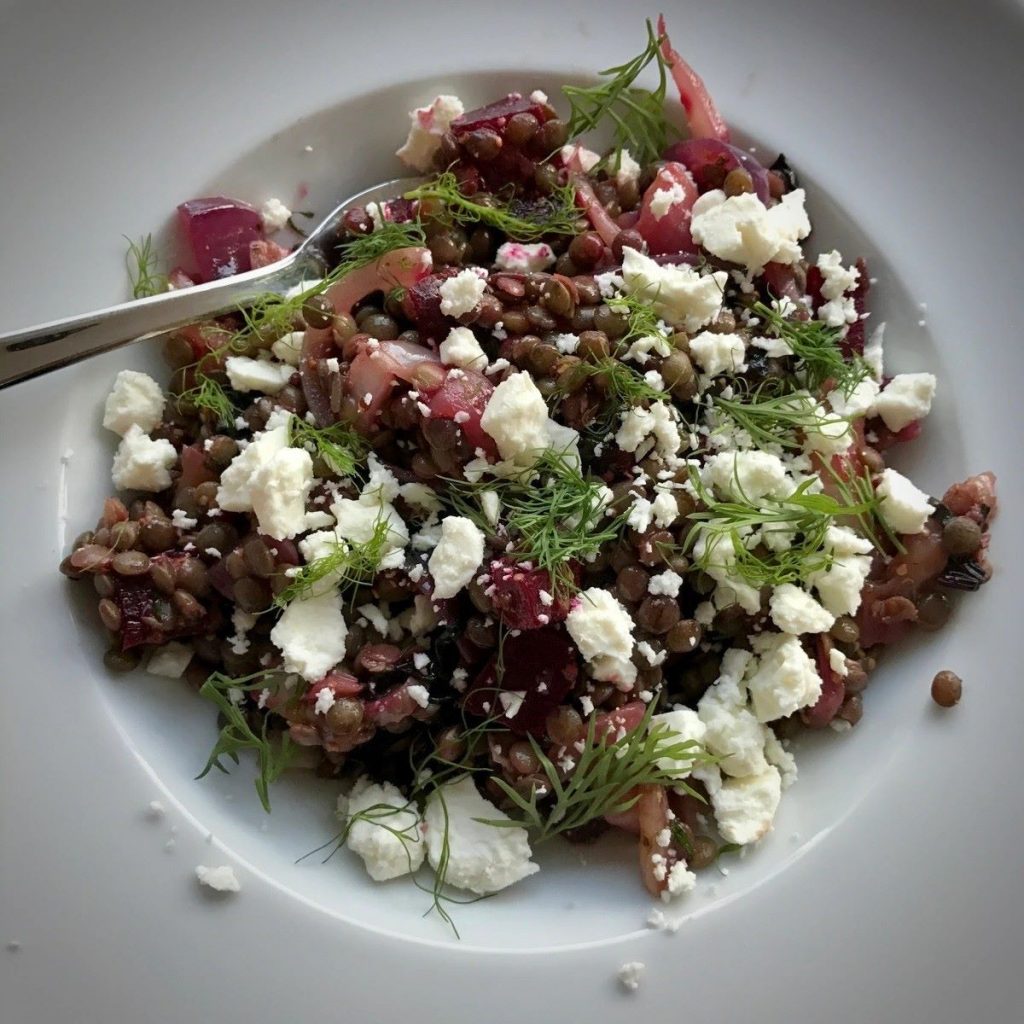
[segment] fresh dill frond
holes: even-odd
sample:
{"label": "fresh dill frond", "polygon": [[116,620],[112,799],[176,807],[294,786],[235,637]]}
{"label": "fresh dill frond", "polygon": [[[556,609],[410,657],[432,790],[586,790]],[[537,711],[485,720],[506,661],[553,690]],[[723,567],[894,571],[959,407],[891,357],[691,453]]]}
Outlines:
{"label": "fresh dill frond", "polygon": [[168,282],[166,275],[157,272],[158,257],[155,253],[151,234],[148,234],[136,241],[124,236],[128,244],[128,250],[125,257],[127,270],[132,290],[133,298],[138,299],[158,294],[167,290]]}
{"label": "fresh dill frond", "polygon": [[769,330],[788,345],[797,361],[797,368],[806,379],[806,387],[812,392],[820,390],[826,383],[848,395],[871,371],[860,357],[847,362],[839,344],[843,330],[814,319],[803,321],[790,319],[779,310],[758,301],[751,306],[751,312],[765,323]]}
{"label": "fresh dill frond", "polygon": [[527,205],[517,200],[503,201],[496,195],[491,197],[486,205],[462,194],[455,173],[446,170],[435,179],[405,194],[405,199],[438,200],[443,206],[438,218],[454,224],[465,225],[481,224],[498,229],[512,239],[524,242],[533,242],[549,235],[573,235],[577,234],[580,212],[576,207],[574,186],[570,184],[558,187],[542,201]]}
{"label": "fresh dill frond", "polygon": [[[887,553],[887,547],[882,543],[879,531],[884,534],[892,548],[902,554],[906,550],[898,534],[894,532],[880,512],[880,502],[877,497],[869,468],[865,466],[860,473],[855,472],[847,459],[848,476],[844,476],[836,469],[831,460],[823,459],[823,463],[837,490],[850,510],[846,513],[854,518],[864,535],[879,552]],[[864,511],[851,511],[863,507]]]}
{"label": "fresh dill frond", "polygon": [[759,447],[774,444],[790,448],[802,448],[801,434],[827,429],[832,437],[831,429],[843,424],[845,435],[852,435],[851,419],[834,413],[823,413],[818,403],[807,392],[789,392],[766,383],[753,390],[728,399],[718,394],[712,399],[714,407],[729,418],[735,425],[748,433],[752,441]]}
{"label": "fresh dill frond", "polygon": [[590,716],[582,751],[572,754],[577,764],[565,781],[542,746],[532,736],[528,739],[547,779],[544,788],[535,787],[527,797],[496,775],[493,779],[518,811],[518,818],[510,821],[490,820],[485,823],[499,827],[526,827],[532,831],[538,843],[610,814],[620,814],[630,809],[638,801],[637,787],[647,785],[671,786],[695,795],[679,776],[678,766],[671,762],[707,763],[712,760],[698,743],[692,740],[681,740],[662,723],[650,725],[655,705],[650,702],[638,727],[615,740],[596,733],[597,716]]}
{"label": "fresh dill frond", "polygon": [[278,740],[269,736],[266,715],[259,733],[253,730],[244,712],[231,698],[231,690],[246,691],[263,687],[268,679],[272,679],[280,673],[259,673],[245,677],[235,678],[213,671],[198,692],[217,706],[225,722],[203,770],[196,778],[201,780],[215,767],[225,773],[229,771],[220,761],[227,755],[237,766],[240,751],[251,750],[257,755],[258,771],[254,783],[264,810],[270,812],[269,785],[277,780],[293,763],[299,749],[284,732]]}
{"label": "fresh dill frond", "polygon": [[627,323],[626,333],[615,342],[615,354],[621,354],[628,350],[632,343],[642,338],[651,337],[658,339],[658,347],[671,348],[668,332],[665,325],[649,301],[634,295],[618,294],[607,299],[607,304],[611,310],[625,316]]}
{"label": "fresh dill frond", "polygon": [[176,396],[180,407],[184,401],[186,407],[191,406],[198,410],[206,410],[216,416],[218,424],[226,428],[232,427],[240,410],[228,393],[227,389],[218,381],[201,370],[196,370],[194,386]]}
{"label": "fresh dill frond", "polygon": [[382,515],[375,524],[372,535],[366,542],[345,541],[339,537],[330,552],[294,570],[289,585],[276,595],[274,604],[283,608],[293,601],[308,596],[318,583],[327,580],[343,589],[352,589],[371,582],[376,574],[387,548],[392,527],[389,519]]}
{"label": "fresh dill frond", "polygon": [[[642,164],[658,159],[667,146],[670,133],[675,134],[675,128],[666,119],[664,113],[668,66],[660,51],[661,39],[647,19],[648,44],[642,52],[626,63],[597,72],[605,81],[590,87],[563,86],[563,92],[570,104],[571,111],[568,123],[568,139],[574,139],[595,129],[607,119],[614,127],[614,144],[616,152],[628,147],[633,157]],[[654,61],[660,82],[655,90],[644,90],[633,85],[639,76]]]}
{"label": "fresh dill frond", "polygon": [[291,415],[288,425],[288,445],[312,449],[339,477],[350,477],[356,475],[360,463],[365,457],[370,447],[367,439],[348,424],[340,422],[322,428],[310,423],[303,417]]}

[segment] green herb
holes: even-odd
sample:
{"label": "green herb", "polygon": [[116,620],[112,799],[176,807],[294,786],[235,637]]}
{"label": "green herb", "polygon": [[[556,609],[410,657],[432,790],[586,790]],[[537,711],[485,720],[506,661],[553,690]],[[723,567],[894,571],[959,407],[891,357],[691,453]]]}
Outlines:
{"label": "green herb", "polygon": [[537,787],[526,797],[496,775],[494,780],[519,812],[519,820],[494,820],[485,822],[497,827],[524,826],[532,830],[540,842],[609,814],[618,814],[629,810],[639,798],[635,787],[646,785],[671,786],[696,795],[678,776],[678,770],[662,767],[662,761],[687,761],[692,764],[708,762],[710,758],[694,740],[679,740],[663,723],[651,726],[654,702],[647,707],[639,726],[618,740],[610,741],[596,732],[596,716],[591,716],[582,750],[576,756],[576,766],[564,782],[542,746],[531,736],[529,740],[547,781],[541,792]]}
{"label": "green herb", "polygon": [[152,236],[148,234],[136,242],[125,236],[128,246],[126,257],[126,265],[132,290],[133,298],[138,299],[151,296],[168,290],[168,278],[156,271],[158,260],[153,247]]}
{"label": "green herb", "polygon": [[898,535],[894,532],[880,512],[880,503],[877,497],[869,468],[865,466],[860,473],[855,472],[849,460],[844,460],[847,472],[846,477],[837,470],[831,460],[822,459],[823,464],[834,482],[835,489],[839,492],[848,509],[846,513],[855,519],[861,531],[877,550],[884,553],[888,552],[879,535],[879,529],[886,537],[890,545],[902,554],[906,550]]}
{"label": "green herb", "polygon": [[819,391],[826,383],[848,395],[871,372],[862,359],[846,360],[839,345],[843,330],[813,319],[802,321],[790,319],[780,311],[759,301],[751,305],[751,311],[764,322],[772,333],[788,344],[797,360],[797,367],[806,378],[807,388],[812,391]]}
{"label": "green herb", "polygon": [[[693,551],[698,541],[703,540],[702,550],[694,553],[694,567],[705,571],[715,566],[727,565],[732,572],[755,586],[800,582],[813,572],[830,568],[832,557],[825,544],[828,529],[839,517],[871,514],[876,503],[866,502],[843,503],[828,495],[808,493],[816,481],[807,479],[785,498],[763,498],[758,501],[720,501],[703,485],[697,472],[692,470],[691,481],[698,497],[707,508],[689,516],[692,524],[683,546],[685,551]],[[760,547],[751,551],[745,542],[757,530],[763,536],[773,533],[785,534],[789,543],[782,551],[775,551]]]}
{"label": "green herb", "polygon": [[556,188],[543,202],[528,206],[514,199],[505,203],[497,196],[491,196],[486,204],[475,201],[461,192],[458,180],[452,172],[445,171],[436,179],[405,194],[405,199],[438,200],[444,205],[437,218],[458,225],[483,224],[498,229],[510,238],[525,242],[532,242],[549,235],[573,235],[577,233],[580,216],[575,203],[575,187],[570,184]]}
{"label": "green herb", "polygon": [[[660,52],[661,39],[657,36],[649,19],[647,24],[648,44],[640,54],[624,64],[597,73],[608,81],[589,87],[563,86],[563,92],[569,101],[571,110],[568,126],[568,138],[574,139],[593,130],[606,119],[614,125],[614,138],[616,153],[628,146],[633,157],[642,164],[658,159],[667,145],[670,131],[674,134],[675,130],[664,117],[668,65]],[[653,91],[636,88],[634,83],[647,66],[656,62],[659,79],[658,87]]]}
{"label": "green herb", "polygon": [[484,490],[491,489],[498,493],[514,545],[513,557],[522,562],[528,561],[549,573],[554,593],[563,587],[575,588],[568,562],[585,558],[619,537],[625,521],[624,515],[606,520],[606,493],[602,484],[583,475],[574,453],[546,450],[540,454],[534,464],[517,477],[472,484],[451,479],[447,497],[456,509],[473,520],[484,532],[494,534],[494,528],[479,505]]}
{"label": "green herb", "polygon": [[198,368],[195,372],[195,385],[177,396],[178,405],[183,402],[199,410],[205,410],[215,415],[219,424],[226,428],[232,427],[240,409],[231,398],[222,384]]}
{"label": "green herb", "polygon": [[330,552],[298,568],[287,587],[275,597],[275,604],[283,608],[294,600],[305,597],[322,581],[327,579],[344,589],[359,587],[372,581],[388,546],[392,527],[390,520],[382,514],[374,526],[373,533],[366,542],[349,542],[339,538]]}
{"label": "green herb", "polygon": [[726,843],[719,847],[715,856],[716,861],[722,857],[722,856],[742,851],[744,848],[741,844],[731,843]]}
{"label": "green herb", "polygon": [[288,426],[288,442],[289,446],[312,447],[333,472],[342,477],[354,476],[361,461],[370,449],[366,438],[349,425],[341,422],[322,428],[315,426],[302,417],[292,414]]}
{"label": "green herb", "polygon": [[781,392],[766,383],[751,392],[727,400],[719,394],[713,398],[714,406],[750,435],[751,441],[759,447],[775,444],[791,448],[803,447],[799,436],[844,424],[846,434],[851,434],[850,419],[836,414],[823,414],[814,398],[805,392]]}
{"label": "green herb", "polygon": [[263,687],[271,674],[262,673],[234,679],[217,671],[209,676],[200,689],[200,694],[216,705],[226,721],[203,770],[196,778],[204,778],[213,767],[228,773],[221,760],[225,755],[238,764],[240,751],[251,750],[257,754],[258,772],[254,782],[264,810],[270,812],[269,787],[294,762],[298,749],[285,733],[278,741],[268,736],[267,717],[264,717],[260,732],[254,731],[242,709],[231,700],[229,690],[234,689],[245,691]]}

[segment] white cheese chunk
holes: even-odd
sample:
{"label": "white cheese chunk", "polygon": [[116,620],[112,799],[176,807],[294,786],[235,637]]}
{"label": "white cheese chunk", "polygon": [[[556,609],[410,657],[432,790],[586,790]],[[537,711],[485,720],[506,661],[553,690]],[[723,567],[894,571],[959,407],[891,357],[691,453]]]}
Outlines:
{"label": "white cheese chunk", "polygon": [[648,301],[658,315],[671,324],[680,324],[687,332],[694,332],[715,319],[721,310],[723,293],[728,277],[724,270],[704,275],[687,264],[662,266],[644,254],[630,247],[625,247],[623,253],[622,280],[627,294]]}
{"label": "white cheese chunk", "polygon": [[643,974],[646,970],[646,966],[644,962],[638,961],[630,961],[621,965],[617,976],[619,981],[626,990],[630,992],[638,991]]}
{"label": "white cheese chunk", "polygon": [[651,577],[648,584],[648,592],[653,595],[669,596],[674,598],[678,597],[683,581],[683,577],[672,569],[668,569]]}
{"label": "white cheese chunk", "polygon": [[795,487],[786,472],[786,467],[779,456],[756,449],[744,451],[726,451],[711,456],[706,460],[704,474],[707,482],[723,497],[739,500],[755,501],[764,497],[782,498],[791,493]]}
{"label": "white cheese chunk", "polygon": [[152,653],[146,665],[146,671],[150,674],[170,678],[180,678],[184,673],[193,657],[193,650],[184,644],[176,641],[172,641],[164,645],[156,648]]}
{"label": "white cheese chunk", "polygon": [[[651,728],[661,724],[667,731],[668,741],[672,743],[692,742],[696,745],[692,749],[694,755],[701,753],[700,746],[704,740],[707,728],[695,710],[688,708],[680,708],[675,710],[653,715],[650,721]],[[685,778],[690,774],[693,761],[692,757],[685,758],[659,758],[657,762],[659,768],[679,779]]]}
{"label": "white cheese chunk", "polygon": [[913,422],[926,416],[930,411],[937,384],[936,377],[930,373],[897,374],[881,392],[874,402],[873,413],[881,418],[887,427],[894,432],[898,432]]}
{"label": "white cheese chunk", "polygon": [[765,633],[753,638],[752,644],[758,656],[753,663],[753,671],[748,674],[746,684],[756,719],[763,723],[774,721],[815,703],[821,694],[822,682],[814,663],[795,636],[771,633]]}
{"label": "white cheese chunk", "polygon": [[283,363],[298,368],[301,357],[301,351],[304,339],[304,331],[294,331],[286,334],[274,342],[271,347],[271,351],[274,357]]}
{"label": "white cheese chunk", "polygon": [[123,370],[118,373],[113,387],[105,402],[103,426],[123,437],[133,425],[139,427],[143,433],[148,433],[161,422],[165,406],[165,396],[159,384],[147,374],[130,370]]}
{"label": "white cheese chunk", "polygon": [[346,846],[362,858],[368,873],[375,881],[385,881],[414,872],[422,865],[426,855],[426,844],[422,838],[420,818],[415,803],[409,800],[390,782],[375,783],[365,775],[357,780],[348,796]]}
{"label": "white cheese chunk", "polygon": [[563,146],[560,151],[560,156],[564,164],[581,169],[584,173],[588,173],[600,162],[601,158],[599,154],[577,143],[570,143]]}
{"label": "white cheese chunk", "polygon": [[422,173],[431,170],[434,156],[440,147],[442,137],[453,121],[464,113],[464,106],[457,96],[450,95],[438,95],[429,106],[414,109],[409,115],[411,124],[406,142],[396,152],[396,156],[409,166]]}
{"label": "white cheese chunk", "polygon": [[260,209],[260,217],[265,233],[273,234],[283,229],[292,215],[292,211],[278,198],[272,197],[263,203]]}
{"label": "white cheese chunk", "polygon": [[744,360],[746,351],[746,343],[742,335],[734,333],[715,333],[704,330],[690,340],[690,355],[707,374],[712,377],[725,373],[741,373],[746,367]]}
{"label": "white cheese chunk", "polygon": [[849,394],[845,394],[840,390],[832,390],[827,396],[827,400],[836,414],[851,419],[856,419],[867,415],[872,408],[879,393],[879,384],[872,377],[866,377],[855,386]]}
{"label": "white cheese chunk", "polygon": [[442,364],[459,368],[481,370],[488,364],[488,358],[472,331],[465,327],[456,327],[451,330],[439,347],[439,353]]}
{"label": "white cheese chunk", "polygon": [[720,788],[711,793],[712,806],[720,833],[727,842],[746,845],[759,841],[770,831],[781,797],[781,777],[778,769],[770,764],[761,772],[743,777],[724,779]]}
{"label": "white cheese chunk", "polygon": [[602,679],[617,675],[624,681],[631,675],[635,680],[635,668],[631,674],[625,667],[632,655],[634,644],[633,631],[634,623],[628,611],[609,591],[594,587],[581,592],[566,619],[566,628],[585,660],[591,663],[594,676]]}
{"label": "white cheese chunk", "polygon": [[835,616],[856,614],[861,602],[861,592],[871,568],[872,559],[869,553],[873,550],[871,543],[846,527],[829,527],[824,547],[834,555],[829,569],[816,571],[808,575],[807,582],[815,588],[824,607]]}
{"label": "white cheese chunk", "polygon": [[344,657],[347,628],[342,612],[342,599],[340,593],[335,590],[322,594],[296,599],[289,603],[270,634],[271,641],[282,651],[285,672],[297,672],[310,683],[320,680]]}
{"label": "white cheese chunk", "polygon": [[721,758],[719,765],[722,772],[737,777],[755,774],[768,767],[764,755],[766,730],[747,706],[747,690],[742,678],[752,659],[750,652],[731,648],[723,658],[719,678],[705,693],[698,703],[698,715],[706,727],[704,742],[710,752]]}
{"label": "white cheese chunk", "polygon": [[177,461],[177,454],[172,444],[166,439],[152,439],[137,424],[129,426],[114,456],[112,468],[112,481],[117,489],[155,492],[162,491],[171,485],[170,469]]}
{"label": "white cheese chunk", "polygon": [[271,395],[279,393],[289,381],[295,371],[292,366],[270,360],[261,360],[243,356],[231,356],[225,362],[225,367],[231,387],[240,392],[256,391]]}
{"label": "white cheese chunk", "polygon": [[499,384],[490,397],[481,418],[481,428],[495,440],[502,459],[521,465],[531,464],[542,451],[552,448],[578,460],[577,446],[578,434],[575,430],[557,423],[548,416],[547,406],[531,375],[525,371],[511,375]]}
{"label": "white cheese chunk", "polygon": [[454,887],[480,895],[497,892],[537,872],[540,868],[531,861],[531,851],[526,830],[517,826],[499,827],[482,823],[488,820],[507,821],[509,817],[478,794],[472,776],[466,775],[431,792],[427,799],[424,817],[427,854],[431,866],[437,869],[443,856],[447,856],[445,880]]}
{"label": "white cheese chunk", "polygon": [[655,191],[649,203],[649,210],[653,217],[657,221],[662,219],[672,207],[687,200],[687,193],[679,182],[675,182],[668,188],[660,188]]}
{"label": "white cheese chunk", "polygon": [[642,170],[641,166],[633,157],[628,148],[623,148],[619,153],[618,165],[615,171],[615,181],[621,187],[638,181]]}
{"label": "white cheese chunk", "polygon": [[483,295],[486,287],[486,279],[482,277],[473,269],[467,268],[442,282],[439,291],[441,312],[445,315],[457,318],[475,309]]}
{"label": "white cheese chunk", "polygon": [[250,492],[252,505],[259,524],[260,532],[278,540],[291,539],[306,529],[306,502],[314,481],[312,457],[305,449],[285,448],[274,454],[268,462],[260,467],[253,476]]}
{"label": "white cheese chunk", "polygon": [[252,510],[252,490],[254,479],[259,471],[271,462],[277,453],[288,446],[287,416],[280,422],[272,417],[268,422],[268,429],[257,435],[249,445],[236,456],[222,474],[217,494],[217,505],[225,511],[245,512]]}
{"label": "white cheese chunk", "polygon": [[441,523],[441,539],[433,551],[428,562],[428,568],[434,580],[434,597],[440,599],[452,598],[470,582],[482,563],[484,555],[484,535],[469,518],[458,516],[446,516]]}
{"label": "white cheese chunk", "polygon": [[880,480],[875,489],[877,495],[880,499],[879,512],[888,524],[895,532],[903,534],[916,534],[924,531],[927,522],[933,511],[929,496],[918,488],[907,478],[890,467],[882,472]]}
{"label": "white cheese chunk", "polygon": [[774,589],[769,602],[770,613],[773,623],[785,632],[797,636],[807,633],[813,634],[825,632],[831,628],[835,621],[835,616],[824,608],[813,596],[793,584],[783,584]]}
{"label": "white cheese chunk", "polygon": [[236,893],[241,890],[241,885],[231,865],[223,865],[215,867],[209,867],[205,865],[198,865],[195,869],[195,875],[200,884],[219,892],[229,892]]}
{"label": "white cheese chunk", "polygon": [[615,436],[615,442],[623,451],[636,452],[648,436],[654,436],[656,450],[663,459],[676,455],[682,445],[682,441],[675,415],[669,405],[663,402],[655,402],[648,410],[638,406],[631,407],[623,414],[621,424]]}

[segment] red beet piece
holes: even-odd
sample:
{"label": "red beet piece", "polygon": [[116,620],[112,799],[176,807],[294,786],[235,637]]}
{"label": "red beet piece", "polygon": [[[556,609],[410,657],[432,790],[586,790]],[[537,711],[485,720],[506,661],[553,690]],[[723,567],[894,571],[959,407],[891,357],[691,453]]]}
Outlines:
{"label": "red beet piece", "polygon": [[290,250],[272,241],[260,239],[249,244],[250,268],[255,269],[264,267],[281,260],[290,254]]}
{"label": "red beet piece", "polygon": [[533,114],[541,123],[549,119],[545,106],[530,99],[516,94],[510,94],[504,98],[463,114],[452,122],[450,128],[457,138],[461,138],[470,132],[487,128],[502,134],[508,119],[515,114],[527,112]]}
{"label": "red beet piece", "polygon": [[423,335],[439,340],[446,336],[452,321],[441,312],[440,286],[443,282],[459,273],[462,268],[448,267],[439,270],[429,275],[407,288],[402,300],[402,310]]}
{"label": "red beet piece", "polygon": [[481,417],[494,388],[490,381],[481,374],[470,370],[463,370],[456,374],[449,372],[442,385],[429,402],[430,415],[434,418],[453,420],[460,416],[459,425],[468,443],[475,449],[481,449],[491,456],[497,456],[497,448],[493,438],[484,431],[481,425]]}
{"label": "red beet piece", "polygon": [[251,270],[250,245],[264,237],[259,213],[247,204],[225,197],[209,197],[189,200],[178,206],[179,221],[185,241],[196,265],[199,279],[206,281]]}
{"label": "red beet piece", "polygon": [[[509,557],[491,561],[488,571],[488,590],[496,613],[510,629],[532,630],[563,621],[570,610],[571,600],[564,585],[555,597],[549,573],[544,568],[526,568]],[[551,604],[545,603],[540,596],[543,592],[551,598]]]}

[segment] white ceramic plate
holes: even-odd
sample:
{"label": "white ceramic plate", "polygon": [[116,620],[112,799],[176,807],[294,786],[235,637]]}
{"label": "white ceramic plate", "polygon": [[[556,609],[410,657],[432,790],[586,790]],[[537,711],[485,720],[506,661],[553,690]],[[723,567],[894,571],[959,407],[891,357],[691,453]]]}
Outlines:
{"label": "white ceramic plate", "polygon": [[[703,73],[729,122],[765,152],[786,151],[811,189],[817,246],[866,256],[877,279],[872,315],[886,321],[889,366],[936,371],[941,379],[937,408],[904,467],[933,492],[975,470],[996,469],[1003,511],[993,537],[997,578],[961,610],[952,628],[887,659],[867,695],[867,715],[854,732],[806,744],[772,837],[725,876],[705,875],[675,936],[650,932],[629,846],[546,853],[540,876],[496,899],[455,910],[460,942],[424,911],[429,901],[410,885],[374,886],[344,854],[325,864],[295,859],[330,836],[333,786],[319,782],[279,785],[269,820],[256,803],[249,770],[194,782],[214,734],[212,711],[184,688],[150,677],[108,678],[85,594],[74,595],[55,569],[70,539],[93,519],[107,488],[111,443],[98,427],[98,410],[116,367],[158,365],[155,353],[139,346],[0,394],[3,477],[3,709],[0,719],[0,978],[4,1020],[38,1024],[66,1021],[455,1020],[667,1019],[988,1022],[1019,1021],[1024,1001],[1024,903],[1019,846],[1024,816],[1017,737],[1022,708],[1015,636],[1022,540],[1011,524],[1022,497],[1019,392],[1024,366],[1015,326],[1021,275],[1021,8],[1007,3],[931,3],[926,13],[876,0],[837,4],[732,1],[667,10],[674,43]],[[555,89],[564,76],[617,63],[640,48],[642,16],[623,5],[581,2],[454,5],[289,3],[14,3],[0,2],[0,225],[1,330],[106,304],[124,296],[123,239],[162,227],[181,198],[219,189],[256,201],[307,186],[316,209],[396,171],[388,155],[404,134],[406,110],[443,88],[480,102],[509,87]],[[208,899],[191,878],[196,863],[235,863],[245,889],[236,897]],[[932,674],[949,666],[965,677],[965,700],[954,712],[938,713],[927,696]],[[627,997],[614,980],[620,963],[647,963],[641,991]],[[155,798],[168,808],[158,821],[145,812]]]}

